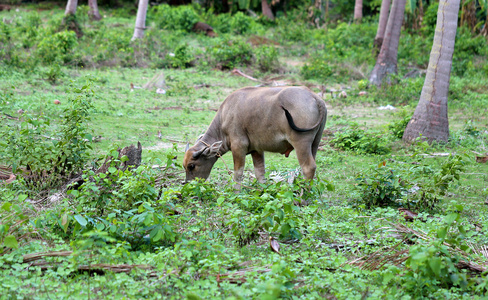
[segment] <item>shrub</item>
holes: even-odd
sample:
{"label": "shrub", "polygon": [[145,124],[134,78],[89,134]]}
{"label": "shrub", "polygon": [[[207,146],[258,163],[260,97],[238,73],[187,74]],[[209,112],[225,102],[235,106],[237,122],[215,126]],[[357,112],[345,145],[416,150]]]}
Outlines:
{"label": "shrub", "polygon": [[181,45],[177,46],[173,53],[171,53],[167,54],[167,60],[169,65],[174,68],[185,68],[190,67],[195,58],[192,52],[194,52],[193,51],[192,47],[187,44],[179,44]]}
{"label": "shrub", "polygon": [[180,6],[172,7],[166,4],[155,6],[150,10],[148,17],[154,20],[161,29],[177,30],[181,30],[189,32],[191,31],[193,27],[200,19],[197,13],[193,7],[188,5],[184,5]]}
{"label": "shrub", "polygon": [[234,15],[232,17],[230,21],[230,26],[232,31],[237,34],[245,34],[251,32],[252,27],[253,23],[255,23],[253,18],[244,14],[244,13],[239,11]]}
{"label": "shrub", "polygon": [[344,130],[339,131],[334,134],[334,138],[331,140],[331,144],[335,147],[344,150],[348,150],[357,152],[359,154],[386,154],[390,152],[390,148],[388,146],[388,140],[382,134],[364,130],[359,128],[358,124],[354,124]]}
{"label": "shrub", "polygon": [[216,66],[225,69],[231,69],[239,65],[247,65],[252,62],[253,54],[251,45],[247,43],[241,38],[229,39],[228,37],[223,39],[217,39],[214,45],[209,49],[210,51],[211,58]]}
{"label": "shrub", "polygon": [[47,36],[40,41],[37,47],[37,55],[41,60],[43,62],[47,64],[51,64],[56,62],[67,63],[71,62],[74,59],[73,52],[75,48],[78,44],[77,40],[76,33],[72,31],[61,31],[51,36]]}
{"label": "shrub", "polygon": [[401,139],[403,136],[405,130],[412,117],[413,113],[410,108],[407,106],[394,113],[394,117],[398,118],[397,119],[397,120],[393,122],[388,124],[388,129],[393,136],[399,139]]}
{"label": "shrub", "polygon": [[62,121],[59,127],[51,126],[51,120],[43,115],[38,116],[26,115],[19,127],[3,128],[0,132],[1,139],[0,144],[4,150],[4,158],[12,167],[14,172],[18,172],[19,167],[24,167],[28,172],[25,181],[28,187],[37,188],[52,186],[80,171],[88,159],[88,150],[91,149],[90,143],[91,139],[87,123],[90,118],[89,113],[93,106],[91,97],[92,95],[89,86],[85,86],[80,89],[73,89],[78,95],[71,101],[70,106],[63,111]]}
{"label": "shrub", "polygon": [[408,189],[412,186],[408,182],[404,180],[397,170],[386,168],[386,162],[381,162],[378,167],[374,169],[372,173],[363,174],[357,178],[357,187],[359,188],[361,196],[358,203],[364,204],[366,208],[369,208],[377,206],[390,206],[397,207],[402,206],[402,199],[405,199]]}
{"label": "shrub", "polygon": [[314,58],[303,66],[300,71],[300,75],[304,77],[303,78],[307,80],[311,79],[324,80],[329,77],[333,74],[332,68],[327,61],[325,61],[319,58]]}
{"label": "shrub", "polygon": [[254,54],[256,58],[256,62],[260,70],[264,72],[273,71],[277,70],[279,66],[278,56],[278,52],[275,47],[271,46],[259,46],[261,47],[257,47],[254,51]]}

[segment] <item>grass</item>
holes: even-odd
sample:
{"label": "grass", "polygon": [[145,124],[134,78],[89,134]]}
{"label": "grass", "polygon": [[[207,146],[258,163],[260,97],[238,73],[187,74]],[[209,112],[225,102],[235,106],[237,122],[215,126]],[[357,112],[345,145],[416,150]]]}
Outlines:
{"label": "grass", "polygon": [[[468,242],[480,247],[487,245],[488,211],[488,164],[475,163],[475,153],[487,153],[488,134],[486,80],[481,73],[469,73],[464,77],[452,76],[449,103],[450,143],[429,146],[420,144],[409,147],[387,134],[387,125],[398,117],[391,111],[377,109],[385,104],[416,107],[423,79],[401,79],[398,85],[381,89],[369,88],[367,96],[359,96],[361,81],[342,76],[305,80],[300,75],[300,65],[307,62],[309,41],[284,40],[287,33],[284,28],[267,28],[263,36],[283,39],[279,48],[281,67],[276,73],[259,72],[255,66],[238,66],[243,72],[259,78],[309,86],[319,94],[324,87],[347,91],[347,99],[324,93],[329,116],[317,160],[317,178],[310,189],[300,180],[291,185],[269,181],[265,186],[254,183],[251,158],[247,157],[243,191],[235,192],[228,168],[232,169],[232,157],[229,153],[217,162],[208,181],[183,185],[184,171],[180,166],[187,141],[193,143],[207,128],[225,97],[238,88],[258,84],[228,71],[201,64],[185,69],[133,68],[93,64],[85,67],[61,66],[56,72],[51,65],[38,65],[32,69],[0,65],[0,109],[3,114],[20,117],[19,108],[26,114],[45,114],[56,129],[63,111],[75,94],[74,90],[91,81],[94,98],[89,127],[98,142],[93,142],[90,164],[116,146],[124,147],[141,141],[143,165],[136,173],[119,173],[112,182],[108,174],[96,185],[77,189],[78,193],[64,194],[61,201],[51,203],[40,198],[37,190],[29,189],[20,179],[9,185],[0,185],[2,243],[9,234],[15,236],[20,247],[0,247],[1,297],[22,298],[191,298],[323,298],[342,299],[415,297],[417,291],[408,288],[411,267],[389,265],[376,270],[365,270],[346,263],[373,253],[391,248],[402,240],[395,236],[393,224],[400,224],[424,233],[432,240],[426,241],[410,236],[408,243],[401,243],[398,249],[409,250],[413,243],[429,249],[443,242],[462,248]],[[436,208],[416,211],[434,217],[407,223],[396,208],[382,207],[367,209],[357,202],[363,200],[356,180],[361,174],[371,176],[384,162],[386,168],[399,171],[403,179],[419,186],[431,184],[435,175],[448,160],[437,153],[465,154],[466,163],[458,180],[453,180]],[[438,277],[424,264],[416,271],[423,272],[418,287],[425,283],[437,289],[419,288],[425,297],[452,298],[482,298],[486,293],[486,278],[459,271],[456,276],[468,276],[471,285],[466,288]],[[363,129],[387,136],[391,153],[384,155],[359,155],[351,151],[333,148],[329,143],[335,132],[343,131],[354,123]],[[289,158],[276,154],[266,153],[267,179],[273,171],[283,175],[299,166],[293,151]],[[295,28],[314,34],[318,50],[323,46],[319,37],[335,42],[334,51],[345,51],[350,41],[332,40],[350,28],[344,25],[330,35],[304,26]],[[101,264],[149,265],[150,271],[136,270],[126,273],[80,270],[80,265]],[[44,265],[22,263],[22,255],[56,250],[75,251],[70,257],[47,257]],[[133,20],[111,10],[106,12],[105,29],[131,30]],[[214,42],[205,36],[178,32],[173,37],[184,36],[184,41],[202,50]],[[158,74],[164,74],[166,94],[158,94],[155,89],[140,88]],[[373,68],[353,64],[367,49],[358,48],[351,61],[339,56],[333,67]],[[152,234],[161,224],[169,226],[175,239],[168,232],[157,241]],[[281,256],[269,250],[269,236],[277,238],[281,246]],[[464,259],[486,265],[486,258],[471,253]],[[58,18],[62,12],[39,11],[43,21],[54,14]],[[455,254],[435,250],[436,255],[456,261]],[[152,26],[152,38],[170,33]],[[18,121],[2,119],[2,126],[15,126]],[[442,229],[449,225],[448,238],[441,240]],[[458,213],[461,218],[451,223],[445,220]],[[10,19],[15,13],[11,10],[0,14]],[[163,48],[152,57],[159,57],[170,50]],[[402,54],[407,58],[400,70],[408,69],[408,53]],[[110,200],[101,206],[95,203],[104,197]],[[20,208],[7,211],[7,203]],[[87,27],[103,26],[84,21]],[[52,188],[47,194],[56,194],[60,189]],[[47,79],[53,71],[56,81]],[[85,183],[94,183],[96,175]]]}

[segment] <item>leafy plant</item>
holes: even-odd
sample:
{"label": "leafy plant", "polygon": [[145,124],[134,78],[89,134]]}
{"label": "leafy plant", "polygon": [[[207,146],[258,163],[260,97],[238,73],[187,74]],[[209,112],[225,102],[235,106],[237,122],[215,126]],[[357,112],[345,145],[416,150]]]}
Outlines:
{"label": "leafy plant", "polygon": [[169,65],[174,68],[185,68],[190,67],[195,58],[192,52],[194,52],[193,51],[192,47],[187,44],[180,44],[174,51],[174,53],[171,53],[167,54],[167,60],[169,61]]}
{"label": "leafy plant", "polygon": [[[460,213],[453,213],[448,215],[444,219],[445,225],[437,230],[437,237],[427,245],[419,244],[410,247],[409,252],[409,257],[406,262],[407,269],[402,277],[402,285],[406,290],[410,291],[412,296],[417,297],[423,297],[434,294],[440,288],[449,289],[452,287],[456,287],[462,290],[466,290],[469,284],[468,280],[467,273],[459,270],[457,266],[462,260],[460,252],[455,250],[457,248],[465,252],[468,248],[464,241],[466,231],[460,221]],[[461,210],[463,206],[459,206]]]}
{"label": "leafy plant", "polygon": [[366,174],[363,174],[356,179],[358,187],[360,191],[360,197],[358,201],[359,204],[364,204],[366,208],[376,207],[391,206],[396,207],[403,206],[403,203],[407,196],[408,190],[412,185],[408,182],[407,182],[402,174],[396,170],[385,167],[387,166],[385,161],[379,164],[377,168],[374,169],[372,175],[370,171]]}
{"label": "leafy plant", "polygon": [[388,124],[388,128],[391,134],[395,137],[399,139],[401,139],[407,126],[411,119],[413,114],[408,106],[404,107],[400,110],[394,113],[394,117],[398,118],[397,119],[397,120],[393,122]]}
{"label": "leafy plant", "polygon": [[5,149],[4,157],[12,167],[14,172],[18,172],[24,175],[26,184],[35,187],[54,185],[80,171],[88,159],[88,152],[91,148],[90,142],[91,138],[87,123],[90,118],[89,113],[93,106],[92,101],[92,92],[88,84],[79,89],[74,87],[73,91],[78,95],[71,99],[70,105],[64,109],[61,124],[55,130],[51,124],[51,119],[43,115],[37,116],[28,114],[19,125],[0,132],[3,138],[0,143]]}
{"label": "leafy plant", "polygon": [[156,21],[160,28],[164,29],[175,30],[183,30],[189,32],[191,31],[195,23],[199,22],[199,18],[198,14],[192,6],[186,5],[179,6],[173,7],[166,4],[161,5],[153,6],[149,12],[148,17]]}
{"label": "leafy plant", "polygon": [[264,72],[270,72],[275,71],[279,68],[278,52],[275,47],[271,46],[261,46],[254,49],[254,55],[256,58],[256,62],[260,70]]}
{"label": "leafy plant", "polygon": [[66,63],[72,62],[74,58],[73,53],[74,50],[78,44],[76,34],[74,31],[62,31],[50,36],[48,36],[42,39],[37,46],[37,55],[41,60],[43,62],[47,64],[52,64],[57,62]]}
{"label": "leafy plant", "polygon": [[334,134],[334,138],[330,141],[333,146],[343,150],[347,150],[354,151],[359,154],[386,154],[390,152],[390,148],[388,146],[388,141],[386,137],[382,134],[364,130],[359,128],[358,124],[353,124],[352,126],[348,127],[344,130],[339,131]]}
{"label": "leafy plant", "polygon": [[332,68],[327,61],[325,61],[319,58],[315,58],[308,63],[303,66],[300,71],[301,77],[302,75],[304,79],[313,79],[322,80],[331,76],[333,72]]}
{"label": "leafy plant", "polygon": [[231,69],[237,66],[250,64],[252,62],[253,54],[252,47],[241,38],[230,39],[225,37],[223,40],[217,40],[214,45],[210,49],[210,54],[211,58],[214,62],[214,65],[224,69]]}

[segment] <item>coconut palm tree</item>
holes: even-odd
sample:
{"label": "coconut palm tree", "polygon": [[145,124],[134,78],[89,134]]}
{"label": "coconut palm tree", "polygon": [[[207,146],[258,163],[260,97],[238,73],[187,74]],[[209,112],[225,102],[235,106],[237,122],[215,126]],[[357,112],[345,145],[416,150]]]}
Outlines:
{"label": "coconut palm tree", "polygon": [[90,9],[88,13],[91,19],[96,20],[100,20],[101,18],[98,7],[97,0],[88,0],[88,4]]}
{"label": "coconut palm tree", "polygon": [[148,6],[148,0],[139,0],[139,2],[137,14],[136,18],[134,34],[133,35],[132,40],[143,38],[144,34],[145,26],[146,15]]}
{"label": "coconut palm tree", "polygon": [[390,7],[390,0],[383,0],[381,5],[380,12],[378,27],[375,39],[374,40],[373,49],[373,53],[376,57],[377,56],[381,48],[383,41],[386,28],[388,20],[388,18]]}
{"label": "coconut palm tree", "polygon": [[77,6],[78,0],[68,0],[67,5],[65,11],[65,16],[71,15],[75,15],[76,13]]}
{"label": "coconut palm tree", "polygon": [[426,76],[420,99],[413,116],[406,128],[403,137],[404,142],[410,143],[416,140],[419,136],[430,143],[433,141],[447,141],[449,136],[449,129],[447,105],[450,75],[456,35],[459,10],[460,4],[460,0],[440,0],[438,9],[436,26],[433,44]]}
{"label": "coconut palm tree", "polygon": [[385,78],[390,74],[397,74],[397,61],[398,47],[400,36],[402,23],[403,23],[406,1],[407,0],[394,0],[391,9],[389,16],[385,34],[381,49],[375,66],[370,76],[370,83],[380,86]]}
{"label": "coconut palm tree", "polygon": [[360,22],[362,18],[363,14],[362,13],[363,4],[363,0],[355,0],[354,16],[354,20],[357,22]]}

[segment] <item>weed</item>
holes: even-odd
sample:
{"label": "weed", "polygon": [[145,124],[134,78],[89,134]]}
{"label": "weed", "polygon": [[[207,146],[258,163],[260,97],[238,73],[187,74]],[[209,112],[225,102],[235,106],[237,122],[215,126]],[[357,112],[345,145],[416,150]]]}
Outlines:
{"label": "weed", "polygon": [[333,146],[340,149],[345,150],[353,151],[359,154],[386,154],[390,152],[390,148],[388,146],[389,143],[386,137],[382,134],[364,130],[359,128],[358,124],[353,124],[353,125],[335,133],[333,138],[330,142]]}

